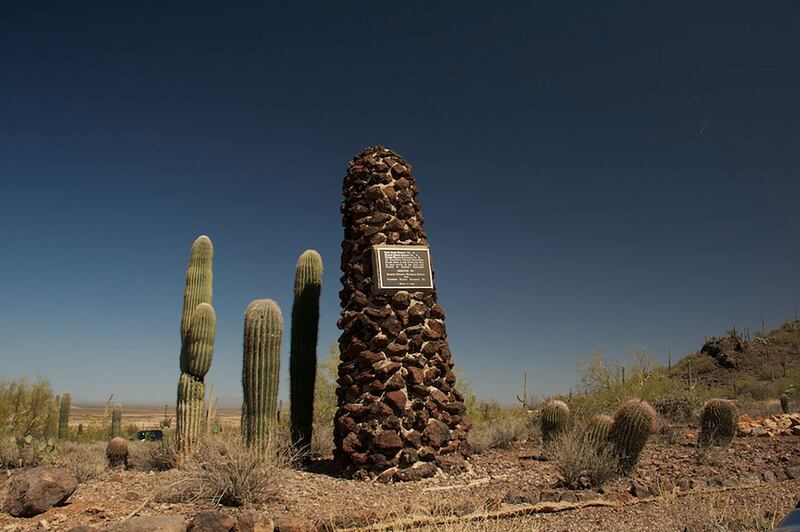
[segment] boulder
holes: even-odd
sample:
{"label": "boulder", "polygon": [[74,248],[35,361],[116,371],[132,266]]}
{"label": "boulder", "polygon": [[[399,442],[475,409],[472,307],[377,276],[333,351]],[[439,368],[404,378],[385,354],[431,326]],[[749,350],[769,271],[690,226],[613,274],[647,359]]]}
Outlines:
{"label": "boulder", "polygon": [[78,481],[67,469],[57,468],[38,467],[18,472],[13,475],[6,485],[6,496],[2,507],[4,511],[15,517],[30,517],[38,515],[56,506],[63,504],[73,493],[77,487]]}

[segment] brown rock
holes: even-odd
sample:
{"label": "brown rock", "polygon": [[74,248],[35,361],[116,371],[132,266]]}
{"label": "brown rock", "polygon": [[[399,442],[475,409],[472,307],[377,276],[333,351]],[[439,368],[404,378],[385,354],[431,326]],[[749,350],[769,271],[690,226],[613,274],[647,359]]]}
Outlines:
{"label": "brown rock", "polygon": [[409,323],[419,323],[423,321],[428,311],[427,307],[422,304],[417,303],[410,306],[408,310]]}
{"label": "brown rock", "polygon": [[634,480],[631,485],[629,491],[632,496],[639,498],[648,498],[652,497],[652,493],[648,486],[646,486],[643,482],[638,480]]}
{"label": "brown rock", "polygon": [[436,474],[437,470],[436,466],[432,463],[428,462],[420,462],[412,467],[396,471],[393,475],[393,479],[396,481],[414,481],[434,476]]}
{"label": "brown rock", "polygon": [[396,451],[403,448],[403,443],[399,435],[396,431],[383,431],[374,437],[374,443],[377,448],[390,451]]}
{"label": "brown rock", "polygon": [[272,519],[266,512],[252,511],[246,511],[239,514],[237,518],[238,532],[273,532],[275,527]]}
{"label": "brown rock", "polygon": [[389,406],[395,410],[395,412],[400,413],[404,411],[407,399],[406,395],[403,391],[399,390],[385,392],[384,399]]}
{"label": "brown rock", "polygon": [[410,383],[417,384],[424,384],[424,372],[421,368],[415,367],[408,367],[408,379]]}
{"label": "brown rock", "polygon": [[122,522],[110,528],[109,530],[129,532],[151,532],[155,531],[164,532],[185,532],[187,529],[187,524],[184,518],[178,515],[163,515],[153,516],[146,515],[142,516],[137,516]]}
{"label": "brown rock", "polygon": [[409,293],[404,291],[394,293],[390,301],[392,307],[396,309],[404,309],[408,308],[410,304],[411,298]]}
{"label": "brown rock", "polygon": [[316,525],[309,520],[299,516],[282,516],[274,519],[274,532],[316,532]]}
{"label": "brown rock", "polygon": [[70,497],[77,487],[78,483],[77,479],[65,469],[58,468],[38,467],[15,473],[7,483],[5,499],[2,510],[15,517],[31,517],[45,512],[51,508],[62,504]]}
{"label": "brown rock", "polygon": [[441,447],[449,441],[450,437],[450,433],[447,425],[437,419],[431,419],[428,423],[423,433],[423,437],[428,443],[434,447]]}
{"label": "brown rock", "polygon": [[196,514],[190,523],[188,529],[189,531],[206,532],[225,532],[237,530],[237,520],[233,517],[216,510],[206,510]]}

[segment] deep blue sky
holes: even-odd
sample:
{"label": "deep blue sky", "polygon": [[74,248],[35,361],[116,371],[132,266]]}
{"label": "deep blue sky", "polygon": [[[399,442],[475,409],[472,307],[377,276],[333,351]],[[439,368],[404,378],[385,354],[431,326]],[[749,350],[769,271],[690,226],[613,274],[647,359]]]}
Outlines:
{"label": "deep blue sky", "polygon": [[[382,144],[400,151],[415,167],[454,359],[480,395],[511,403],[526,369],[535,395],[561,392],[577,382],[577,361],[598,347],[614,359],[633,345],[647,347],[658,360],[697,349],[705,337],[736,326],[757,328],[762,311],[770,327],[789,319],[800,302],[800,3],[787,1],[725,2],[328,2],[288,7],[245,2],[5,2],[0,9],[0,377],[46,375],[58,391],[70,389],[77,400],[102,400],[111,392],[126,402],[174,400],[178,369],[180,307],[189,246],[197,234],[208,233],[216,245],[214,303],[218,318],[216,353],[208,378],[222,395],[240,396],[242,314],[251,298],[272,297],[290,317],[294,264],[304,248],[317,248],[325,261],[319,352],[324,356],[337,336],[341,184],[348,160],[368,145]],[[287,340],[282,365],[288,369]]]}

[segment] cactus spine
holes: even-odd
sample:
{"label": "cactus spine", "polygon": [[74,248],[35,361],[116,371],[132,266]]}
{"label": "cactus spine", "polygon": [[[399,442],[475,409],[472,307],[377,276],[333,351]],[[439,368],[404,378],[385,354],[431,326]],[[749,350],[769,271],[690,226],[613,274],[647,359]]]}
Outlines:
{"label": "cactus spine", "polygon": [[607,441],[613,422],[613,417],[603,414],[599,414],[592,417],[587,426],[587,438],[595,447],[599,447]]}
{"label": "cactus spine", "polygon": [[61,398],[59,410],[58,438],[63,440],[68,438],[69,428],[69,421],[71,405],[71,395],[69,392],[65,392]]}
{"label": "cactus spine", "polygon": [[317,358],[316,354],[319,317],[319,305],[323,268],[322,259],[316,250],[306,250],[297,261],[294,289],[294,301],[292,311],[290,360],[290,388],[291,432],[292,442],[298,449],[305,450],[310,449],[313,423],[313,408]]}
{"label": "cactus spine", "polygon": [[656,412],[650,404],[637,398],[624,401],[618,408],[609,432],[608,440],[613,447],[615,456],[618,461],[620,472],[627,475],[634,469],[641,453],[651,433],[655,428],[656,418]]}
{"label": "cactus spine", "polygon": [[781,408],[783,413],[786,414],[790,413],[789,404],[789,398],[787,394],[783,393],[780,397],[780,402]]}
{"label": "cactus spine", "polygon": [[698,442],[700,446],[724,446],[730,444],[736,434],[738,417],[735,403],[729,400],[721,399],[711,399],[703,406],[700,419],[701,428]]}
{"label": "cactus spine", "polygon": [[111,439],[119,437],[121,432],[121,428],[122,408],[121,404],[117,403],[113,405],[112,414],[112,420],[111,424],[110,435]]}
{"label": "cactus spine", "polygon": [[213,245],[207,236],[201,235],[193,243],[186,275],[186,282],[180,328],[181,340],[180,365],[181,373],[178,388],[176,414],[176,440],[179,450],[183,452],[188,451],[198,441],[204,430],[204,407],[205,389],[204,380],[212,361],[216,329],[216,317],[212,305],[212,279]]}
{"label": "cactus spine", "polygon": [[283,322],[280,309],[274,301],[267,299],[253,300],[246,310],[244,322],[244,338],[242,383],[244,398],[242,410],[242,430],[245,443],[249,446],[263,449],[267,445],[269,428],[275,423],[279,377],[280,357],[280,349]]}
{"label": "cactus spine", "polygon": [[559,400],[553,400],[546,403],[542,409],[541,428],[543,444],[547,444],[554,440],[558,435],[564,432],[568,429],[570,412],[567,404]]}

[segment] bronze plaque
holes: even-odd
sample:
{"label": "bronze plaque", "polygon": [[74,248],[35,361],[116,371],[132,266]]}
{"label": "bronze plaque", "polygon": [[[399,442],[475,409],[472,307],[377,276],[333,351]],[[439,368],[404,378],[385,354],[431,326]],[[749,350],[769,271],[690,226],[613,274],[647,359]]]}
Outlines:
{"label": "bronze plaque", "polygon": [[410,245],[375,245],[373,249],[374,288],[378,291],[399,290],[433,290],[433,279],[430,258],[430,252],[428,246]]}

